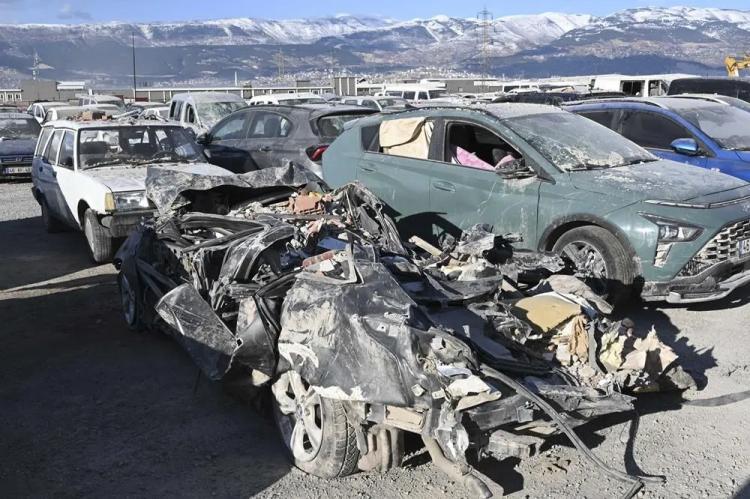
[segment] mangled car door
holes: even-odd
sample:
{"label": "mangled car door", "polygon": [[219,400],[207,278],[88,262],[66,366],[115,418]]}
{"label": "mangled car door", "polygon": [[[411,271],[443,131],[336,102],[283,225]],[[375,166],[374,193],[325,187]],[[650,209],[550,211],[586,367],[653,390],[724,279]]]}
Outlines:
{"label": "mangled car door", "polygon": [[459,119],[446,121],[440,132],[445,134],[442,161],[434,163],[431,170],[430,187],[430,212],[434,214],[432,230],[433,236],[439,237],[445,234],[456,236],[462,231],[476,224],[489,224],[499,234],[514,232],[522,233],[525,242],[534,243],[537,227],[537,203],[540,181],[526,165],[523,152],[486,125]]}
{"label": "mangled car door", "polygon": [[429,217],[429,176],[434,164],[429,158],[434,121],[424,117],[385,120],[381,123],[363,129],[363,137],[370,137],[368,143],[363,145],[365,150],[357,170],[357,179],[369,188],[388,205],[389,213],[396,221],[402,234],[408,236],[416,234],[422,236],[428,235],[426,229],[430,226],[423,221]]}

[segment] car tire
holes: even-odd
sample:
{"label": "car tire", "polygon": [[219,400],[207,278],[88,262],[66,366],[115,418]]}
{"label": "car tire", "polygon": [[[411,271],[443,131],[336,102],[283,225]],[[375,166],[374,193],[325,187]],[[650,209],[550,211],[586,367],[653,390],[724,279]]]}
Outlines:
{"label": "car tire", "polygon": [[107,228],[100,223],[96,214],[93,210],[89,208],[85,211],[83,223],[84,234],[88,243],[91,257],[97,263],[107,263],[112,260],[114,247],[113,240]]}
{"label": "car tire", "polygon": [[622,244],[610,231],[598,226],[583,226],[571,230],[563,234],[555,243],[553,251],[572,261],[576,268],[576,275],[584,280],[592,289],[597,294],[605,298],[613,305],[621,304],[630,298],[635,277],[634,263]]}
{"label": "car tire", "polygon": [[123,312],[123,316],[129,329],[136,331],[142,331],[144,328],[142,320],[142,305],[138,291],[129,281],[123,271],[118,274],[118,285]]}
{"label": "car tire", "polygon": [[48,206],[45,199],[43,197],[40,202],[41,212],[41,216],[45,229],[47,233],[56,233],[61,232],[65,230],[64,224],[52,215]]}
{"label": "car tire", "polygon": [[[285,445],[296,467],[312,475],[327,479],[346,476],[356,471],[360,454],[357,447],[355,430],[348,422],[342,402],[320,396],[294,371],[287,371],[279,376],[272,386],[272,401],[274,418]],[[300,422],[297,415],[307,413]]]}

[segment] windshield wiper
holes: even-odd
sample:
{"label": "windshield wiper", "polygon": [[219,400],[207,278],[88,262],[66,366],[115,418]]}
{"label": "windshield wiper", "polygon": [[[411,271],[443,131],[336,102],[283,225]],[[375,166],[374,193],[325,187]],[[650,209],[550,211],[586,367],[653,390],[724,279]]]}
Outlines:
{"label": "windshield wiper", "polygon": [[568,169],[568,171],[584,171],[588,170],[607,169],[611,167],[610,165],[606,165],[590,163],[582,163]]}
{"label": "windshield wiper", "polygon": [[659,160],[656,158],[634,158],[625,161],[619,164],[610,167],[614,168],[633,165],[637,164],[654,162]]}

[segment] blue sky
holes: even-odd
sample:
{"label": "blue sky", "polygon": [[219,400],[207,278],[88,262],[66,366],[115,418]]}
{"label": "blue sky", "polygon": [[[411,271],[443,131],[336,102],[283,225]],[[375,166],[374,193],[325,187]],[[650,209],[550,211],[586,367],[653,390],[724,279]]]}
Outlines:
{"label": "blue sky", "polygon": [[0,0],[0,23],[75,23],[119,20],[124,21],[159,21],[224,18],[229,17],[257,17],[275,19],[302,17],[319,17],[343,13],[379,15],[400,19],[423,18],[441,14],[460,17],[472,17],[485,6],[497,17],[506,15],[536,13],[551,11],[604,15],[621,9],[654,5],[662,6],[683,5],[743,9],[750,9],[748,0],[699,1],[681,2],[645,0],[620,1],[616,0],[582,0],[574,1],[542,0],[508,1],[438,0],[410,2],[401,0],[379,0],[372,2],[361,2],[354,0],[319,0],[315,2],[308,0],[209,0],[205,1],[185,0]]}

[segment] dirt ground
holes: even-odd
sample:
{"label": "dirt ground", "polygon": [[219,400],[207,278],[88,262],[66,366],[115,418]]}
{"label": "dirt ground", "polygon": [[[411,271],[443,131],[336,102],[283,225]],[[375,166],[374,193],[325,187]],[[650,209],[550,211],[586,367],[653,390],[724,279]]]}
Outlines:
{"label": "dirt ground", "polygon": [[[467,493],[438,471],[415,442],[404,468],[382,474],[372,473],[331,481],[310,477],[290,466],[270,420],[223,386],[199,378],[192,362],[177,345],[159,335],[130,333],[121,318],[114,269],[111,265],[93,266],[80,233],[46,234],[27,184],[0,184],[0,497],[252,497],[462,497]],[[597,420],[579,429],[580,436],[610,465],[634,473],[666,476],[666,484],[646,487],[643,497],[750,497],[750,289],[744,289],[723,302],[687,307],[634,305],[628,314],[642,328],[656,327],[661,339],[674,348],[699,383],[699,390],[681,394],[643,395],[637,403],[639,418],[635,425],[628,415]],[[563,438],[556,438],[539,454],[521,463],[511,460],[484,463],[480,470],[495,483],[494,490],[513,498],[544,497],[619,497],[627,487],[604,477]]]}

